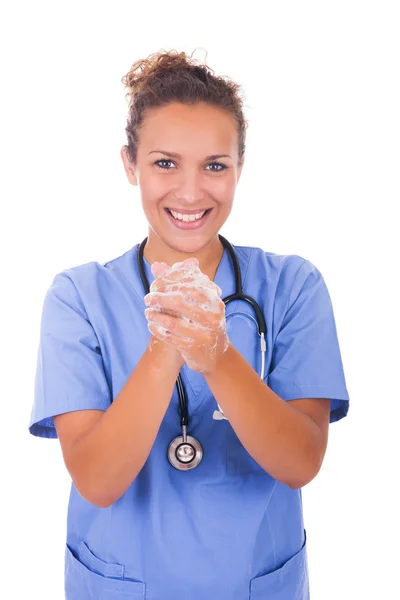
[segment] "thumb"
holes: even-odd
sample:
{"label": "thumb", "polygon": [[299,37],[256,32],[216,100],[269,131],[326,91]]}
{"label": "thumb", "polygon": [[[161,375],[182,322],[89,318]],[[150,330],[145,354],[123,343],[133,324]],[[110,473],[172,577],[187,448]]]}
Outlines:
{"label": "thumb", "polygon": [[164,262],[153,262],[151,266],[151,271],[155,278],[157,278],[165,271],[170,268],[168,264]]}
{"label": "thumb", "polygon": [[188,265],[198,266],[199,264],[198,258],[192,257],[184,260],[185,261],[175,263],[172,268],[177,267],[179,267],[183,265]]}
{"label": "thumb", "polygon": [[[155,278],[156,278],[163,274],[163,272],[171,268],[167,263],[163,262],[154,262],[151,266],[151,271]],[[184,261],[176,263],[172,266],[177,267],[183,265],[189,265],[198,266],[199,262],[197,258],[193,257],[184,260]]]}

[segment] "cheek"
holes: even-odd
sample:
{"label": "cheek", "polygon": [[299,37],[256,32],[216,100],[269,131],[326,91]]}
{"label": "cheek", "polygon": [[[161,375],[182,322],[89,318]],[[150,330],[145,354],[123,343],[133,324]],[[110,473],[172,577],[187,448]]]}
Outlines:
{"label": "cheek", "polygon": [[233,173],[231,174],[217,179],[213,182],[212,189],[212,194],[216,200],[220,202],[228,205],[232,203],[235,191],[236,185],[236,181]]}
{"label": "cheek", "polygon": [[141,168],[140,187],[142,195],[150,202],[155,199],[156,199],[171,187],[172,178],[169,177],[167,173],[164,173],[154,165],[144,164]]}
{"label": "cheek", "polygon": [[154,216],[159,210],[159,205],[168,194],[170,189],[163,183],[158,181],[157,178],[153,178],[152,181],[142,181],[140,187],[142,208],[148,220],[151,221]]}

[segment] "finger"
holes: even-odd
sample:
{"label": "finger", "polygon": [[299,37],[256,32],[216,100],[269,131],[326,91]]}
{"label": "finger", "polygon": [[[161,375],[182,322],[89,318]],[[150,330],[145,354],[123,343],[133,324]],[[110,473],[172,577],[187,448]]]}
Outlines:
{"label": "finger", "polygon": [[148,308],[145,311],[145,315],[149,323],[160,325],[167,331],[172,333],[180,337],[193,337],[197,340],[201,340],[202,337],[208,333],[216,331],[221,325],[219,324],[203,324],[185,317],[178,317]]}
{"label": "finger", "polygon": [[166,269],[159,278],[152,282],[150,287],[150,291],[155,291],[163,285],[177,281],[186,282],[188,283],[194,280],[198,283],[204,285],[209,285],[210,281],[208,277],[200,271],[198,267],[193,264],[189,264],[187,265],[183,264],[179,267]]}
{"label": "finger", "polygon": [[157,262],[152,263],[151,268],[153,275],[157,278],[163,273],[170,269],[178,268],[178,267],[187,265],[198,266],[199,262],[196,257],[185,259],[183,262],[175,263],[171,268],[167,263],[163,262]]}
{"label": "finger", "polygon": [[[164,273],[159,278],[152,282],[150,288],[150,292],[157,291],[164,291],[165,286],[176,285],[182,284],[183,285],[199,288],[204,288],[205,290],[214,289],[218,292],[217,286],[204,275],[199,272],[195,273],[183,270],[179,272]],[[173,288],[171,291],[175,291]]]}
{"label": "finger", "polygon": [[186,259],[183,261],[175,263],[172,266],[173,270],[175,268],[180,268],[181,266],[188,265],[192,265],[196,267],[200,266],[199,265],[199,262],[197,258],[193,257]]}
{"label": "finger", "polygon": [[149,323],[154,323],[163,327],[168,331],[172,331],[176,329],[178,321],[180,317],[165,313],[159,310],[155,310],[151,308],[146,308],[144,313]]}
{"label": "finger", "polygon": [[[165,343],[171,344],[178,350],[186,351],[190,351],[193,347],[198,345],[198,341],[192,337],[178,336],[175,332],[171,332],[167,330],[162,326],[156,323],[149,323],[149,329],[154,337]],[[207,346],[206,340],[202,345]]]}
{"label": "finger", "polygon": [[148,321],[148,327],[149,331],[157,338],[164,342],[171,343],[178,347],[183,343],[187,348],[191,344],[195,343],[196,339],[190,336],[190,331],[188,336],[182,336],[175,331],[169,329],[162,324],[158,322],[154,321]]}
{"label": "finger", "polygon": [[176,270],[180,268],[184,268],[186,265],[196,267],[199,265],[198,259],[193,257],[194,258],[185,259],[184,261],[176,263],[171,267],[167,263],[163,262],[156,262],[152,263],[151,268],[152,272],[155,277],[159,277],[160,274],[169,270]]}
{"label": "finger", "polygon": [[156,291],[150,292],[144,297],[144,300],[146,305],[162,303],[165,297],[176,298],[176,303],[180,302],[183,307],[187,305],[199,305],[210,303],[210,295],[209,288],[205,288],[202,286],[197,286],[187,283],[176,282],[174,283],[166,284],[157,289]]}
{"label": "finger", "polygon": [[167,342],[169,343],[171,337],[171,333],[168,331],[161,325],[155,322],[148,322],[148,328],[151,334],[158,339],[163,342]]}
{"label": "finger", "polygon": [[169,277],[160,277],[155,286],[156,289],[150,291],[163,292],[175,292],[181,290],[186,294],[191,290],[193,290],[193,294],[199,293],[204,297],[202,301],[206,301],[210,296],[209,290],[214,290],[218,296],[218,286],[217,286],[208,279],[199,278],[199,277],[187,274],[185,274],[180,278],[171,281]]}
{"label": "finger", "polygon": [[167,263],[163,262],[153,262],[151,266],[151,270],[153,275],[157,278],[170,268],[170,267]]}
{"label": "finger", "polygon": [[214,321],[218,325],[225,314],[225,304],[219,299],[218,304],[211,305],[206,298],[204,304],[198,301],[199,296],[195,296],[195,299],[186,296],[180,292],[165,293],[157,292],[153,292],[145,296],[145,305],[159,312],[180,318],[185,318],[203,325],[212,329]]}

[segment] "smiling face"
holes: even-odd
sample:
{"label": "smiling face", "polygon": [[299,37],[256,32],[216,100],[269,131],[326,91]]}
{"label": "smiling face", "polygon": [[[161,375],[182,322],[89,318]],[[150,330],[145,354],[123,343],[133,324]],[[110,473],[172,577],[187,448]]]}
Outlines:
{"label": "smiling face", "polygon": [[[140,130],[136,165],[130,164],[123,146],[121,155],[129,182],[140,187],[142,206],[149,224],[148,238],[144,254],[148,262],[161,261],[171,264],[193,256],[198,257],[201,267],[212,269],[212,265],[221,258],[223,249],[217,234],[231,212],[236,186],[239,180],[244,160],[238,165],[238,139],[237,126],[232,114],[202,102],[191,106],[175,102],[162,107],[148,109]],[[206,210],[206,214],[198,221],[184,222],[181,216],[188,212],[200,216]],[[176,212],[175,217],[170,213],[171,209]]]}

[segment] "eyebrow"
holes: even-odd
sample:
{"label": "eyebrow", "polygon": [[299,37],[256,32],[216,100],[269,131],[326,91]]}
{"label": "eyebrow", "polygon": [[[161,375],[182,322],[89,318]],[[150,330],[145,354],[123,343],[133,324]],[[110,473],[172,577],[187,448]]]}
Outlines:
{"label": "eyebrow", "polygon": [[[161,150],[154,150],[150,152],[149,153],[149,154],[154,153],[161,153],[174,158],[182,158],[180,154]],[[227,157],[231,158],[231,156],[227,154],[220,154],[216,155],[210,155],[206,157],[206,160],[215,160],[220,158]]]}

